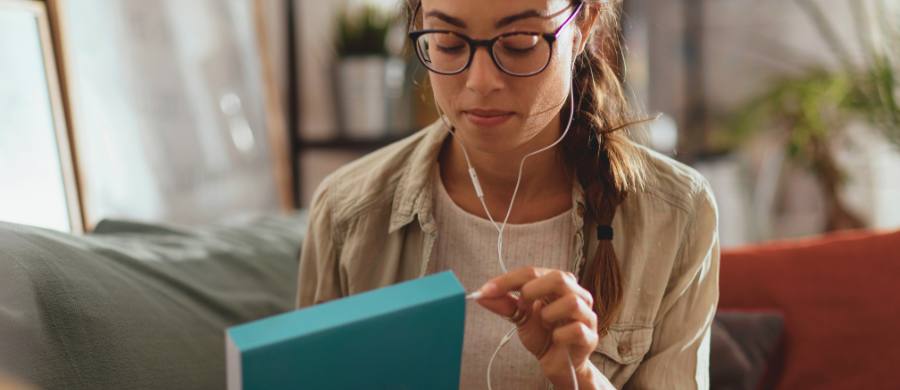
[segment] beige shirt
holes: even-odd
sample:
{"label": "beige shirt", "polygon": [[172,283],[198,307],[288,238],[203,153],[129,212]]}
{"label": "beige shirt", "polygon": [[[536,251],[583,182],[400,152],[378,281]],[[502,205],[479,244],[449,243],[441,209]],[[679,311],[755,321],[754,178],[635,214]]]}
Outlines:
{"label": "beige shirt", "polygon": [[[435,179],[433,215],[439,232],[434,247],[428,273],[452,270],[467,291],[475,291],[488,280],[503,273],[497,255],[497,229],[491,221],[467,212],[455,203],[446,191],[442,180]],[[545,220],[522,224],[508,224],[504,229],[503,262],[508,270],[525,266],[569,270],[576,259],[573,241],[575,236],[570,210]],[[471,301],[466,303],[465,330],[459,389],[486,389],[486,369],[493,354],[502,339],[515,325]],[[539,390],[547,389],[549,382],[545,379],[537,359],[514,337],[497,355],[492,366],[491,381],[495,389]],[[440,174],[436,168],[435,177]]]}
{"label": "beige shirt", "polygon": [[[625,291],[622,309],[607,335],[602,338],[590,360],[619,389],[707,389],[709,385],[709,350],[710,328],[718,301],[719,253],[716,206],[708,183],[693,169],[642,147],[649,164],[649,177],[644,189],[630,194],[620,206],[613,222],[615,234],[613,245],[620,263]],[[424,276],[428,270],[438,232],[432,210],[434,169],[440,149],[448,133],[440,120],[413,135],[347,165],[325,179],[316,193],[311,206],[309,231],[300,256],[298,291],[298,308]],[[577,275],[587,258],[593,259],[597,247],[595,223],[584,219],[584,193],[577,185],[573,191],[572,223],[575,233],[573,244],[578,256],[571,271]]]}

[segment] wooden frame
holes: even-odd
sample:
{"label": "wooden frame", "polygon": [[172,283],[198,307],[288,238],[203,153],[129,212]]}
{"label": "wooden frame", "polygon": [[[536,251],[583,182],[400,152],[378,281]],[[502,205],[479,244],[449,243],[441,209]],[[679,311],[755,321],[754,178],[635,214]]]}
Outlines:
{"label": "wooden frame", "polygon": [[42,56],[51,112],[53,118],[52,122],[56,139],[56,144],[65,194],[70,231],[74,233],[80,233],[84,231],[84,223],[78,176],[70,141],[71,134],[67,119],[64,95],[61,91],[61,82],[58,77],[57,59],[54,54],[57,50],[52,37],[48,14],[44,2],[33,0],[0,0],[0,10],[7,8],[27,11],[35,16],[40,37]]}
{"label": "wooden frame", "polygon": [[[293,133],[288,127],[285,111],[281,101],[276,83],[275,68],[271,53],[277,49],[272,47],[264,28],[266,21],[264,9],[264,0],[253,0],[254,21],[259,44],[264,86],[264,92],[266,100],[266,119],[270,144],[272,148],[275,166],[275,175],[279,188],[281,207],[286,210],[294,209],[297,205],[295,204],[296,192],[294,175],[292,166],[296,166],[293,151]],[[290,3],[295,0],[285,0]]]}
{"label": "wooden frame", "polygon": [[[248,37],[248,33],[254,34],[253,38],[237,41],[225,41],[233,47],[242,44],[241,48],[246,48],[247,43],[257,46],[248,51],[238,50],[239,53],[245,54],[255,51],[259,57],[248,61],[255,62],[249,66],[245,63],[236,65],[241,72],[250,69],[259,74],[243,81],[253,79],[252,88],[258,90],[260,100],[256,100],[256,92],[244,97],[245,108],[257,113],[257,101],[261,102],[261,115],[255,115],[265,127],[264,136],[258,129],[254,132],[261,143],[265,137],[266,147],[269,161],[266,165],[271,168],[271,172],[274,183],[274,198],[271,204],[273,209],[286,210],[293,209],[290,166],[291,158],[288,151],[287,131],[285,127],[282,108],[278,98],[269,51],[273,49],[269,47],[262,26],[264,19],[261,6],[265,0],[246,0],[239,7],[242,21],[248,21],[253,25],[250,32],[245,29],[246,23],[243,23],[233,31],[240,31],[240,37]],[[77,2],[72,0],[46,0],[49,10],[53,33],[57,43],[56,55],[59,63],[63,90],[67,104],[66,114],[71,129],[72,149],[77,156],[78,152],[92,154],[76,160],[76,171],[82,180],[81,191],[85,229],[89,230],[101,219],[109,216],[144,219],[157,219],[156,215],[148,217],[146,213],[127,214],[127,213],[110,215],[103,207],[95,207],[105,200],[106,195],[96,190],[97,172],[92,171],[91,167],[97,164],[89,164],[90,160],[95,158],[94,152],[84,152],[90,148],[91,143],[85,136],[85,132],[95,130],[87,127],[97,124],[81,111],[86,104],[83,98],[85,91],[85,82],[79,82],[79,78],[83,77],[79,69],[85,69],[83,66],[79,68],[79,41],[73,35],[79,26],[71,18]],[[208,87],[231,74],[235,69],[216,69],[219,73],[210,75],[208,71],[201,75],[200,79],[192,78],[180,80],[200,83],[204,87]],[[160,218],[168,222],[185,223],[203,222],[199,217],[191,221],[175,220],[167,218],[185,211],[189,214],[194,210],[180,203],[181,211],[175,210],[175,206]],[[153,167],[155,173],[170,171],[175,167],[185,167],[175,161],[168,165]],[[122,58],[115,66],[124,68],[135,64],[134,59],[130,64],[127,58]],[[140,18],[131,9],[130,13],[120,12],[111,16],[121,17]],[[170,18],[172,14],[161,12],[147,18],[158,23],[162,14]],[[260,211],[252,209],[259,206],[259,199],[255,199],[256,206],[248,207],[244,210],[239,206],[235,211]],[[143,121],[151,117],[145,112],[136,111]],[[152,70],[153,64],[149,64],[135,71]],[[203,5],[197,6],[192,1],[189,8],[204,10]],[[169,207],[168,198],[159,200],[163,207]],[[214,191],[215,183],[205,186],[207,192]],[[165,35],[163,30],[161,39],[166,39],[171,44],[173,38]],[[163,177],[163,181],[168,180],[168,183],[181,178]],[[181,191],[187,186],[192,190],[197,188],[182,183]],[[146,7],[155,7],[166,8],[162,4],[143,6]],[[269,192],[261,188],[253,189],[248,187],[245,191],[259,190]],[[151,3],[139,2],[130,4],[157,4]],[[216,63],[203,63],[201,67]],[[158,133],[150,137],[162,137]],[[119,11],[128,7],[120,6]],[[158,132],[164,131],[155,126]],[[217,12],[226,12],[220,8]],[[124,31],[133,33],[133,29]],[[199,209],[207,205],[200,204]],[[108,100],[109,96],[101,96]],[[233,182],[230,189],[234,190]],[[118,39],[128,39],[127,36]],[[173,24],[169,19],[165,21]],[[229,61],[219,62],[227,64]],[[171,27],[175,24],[164,26]],[[203,79],[206,75],[210,78]],[[130,20],[124,23],[134,22]],[[187,98],[175,96],[181,99]],[[169,139],[169,143],[175,142]],[[214,92],[210,90],[204,92]],[[224,91],[214,91],[220,93]]]}

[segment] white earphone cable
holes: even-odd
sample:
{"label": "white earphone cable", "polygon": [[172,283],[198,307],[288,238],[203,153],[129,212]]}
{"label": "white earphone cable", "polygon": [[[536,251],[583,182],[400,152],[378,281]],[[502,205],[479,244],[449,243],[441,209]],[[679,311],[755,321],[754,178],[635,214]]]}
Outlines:
{"label": "white earphone cable", "polygon": [[[507,211],[502,223],[498,225],[489,210],[484,199],[484,192],[477,177],[477,173],[472,165],[465,146],[445,117],[435,101],[435,106],[442,120],[454,139],[460,146],[467,165],[470,178],[477,197],[490,221],[498,232],[497,249],[497,260],[503,274],[508,272],[503,259],[503,234],[507,225],[522,179],[525,162],[528,158],[551,149],[560,143],[568,133],[574,119],[575,104],[574,93],[574,79],[570,89],[570,106],[569,119],[565,129],[557,140],[542,148],[527,154],[520,160],[516,183]],[[518,327],[513,327],[502,339],[493,353],[487,367],[486,378],[488,390],[492,390],[491,381],[491,371],[493,362],[501,350],[511,339],[513,334],[517,331]],[[571,357],[567,350],[567,357],[575,390],[578,390],[577,377]]]}

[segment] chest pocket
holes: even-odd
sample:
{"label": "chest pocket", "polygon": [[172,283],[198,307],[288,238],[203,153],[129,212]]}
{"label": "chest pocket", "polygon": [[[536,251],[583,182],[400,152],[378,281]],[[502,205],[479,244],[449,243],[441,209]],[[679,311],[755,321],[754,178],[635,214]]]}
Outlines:
{"label": "chest pocket", "polygon": [[609,330],[608,334],[601,338],[594,352],[590,358],[603,372],[615,372],[622,368],[617,366],[624,366],[631,365],[640,361],[646,355],[650,348],[652,343],[653,327],[641,327],[637,328],[614,328]]}

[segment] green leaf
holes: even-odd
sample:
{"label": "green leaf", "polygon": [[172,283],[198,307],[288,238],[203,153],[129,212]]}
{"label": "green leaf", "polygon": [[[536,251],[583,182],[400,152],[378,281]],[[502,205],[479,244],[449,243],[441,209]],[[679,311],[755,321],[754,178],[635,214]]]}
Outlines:
{"label": "green leaf", "polygon": [[337,23],[337,40],[335,44],[336,50],[339,57],[374,55],[389,56],[386,40],[388,32],[397,20],[397,16],[386,14],[374,5],[366,5],[356,9],[345,7],[339,15]]}

